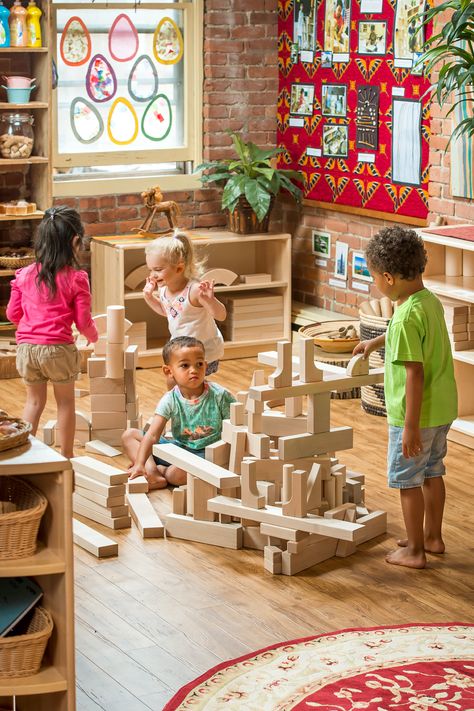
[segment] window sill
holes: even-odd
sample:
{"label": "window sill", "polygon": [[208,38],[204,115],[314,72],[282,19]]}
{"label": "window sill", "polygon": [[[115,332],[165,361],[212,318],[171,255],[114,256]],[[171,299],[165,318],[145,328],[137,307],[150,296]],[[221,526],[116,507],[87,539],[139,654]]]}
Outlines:
{"label": "window sill", "polygon": [[129,176],[121,178],[108,178],[94,179],[88,178],[62,182],[53,182],[53,194],[54,198],[63,197],[87,197],[114,194],[129,194],[143,191],[158,183],[163,192],[185,190],[192,190],[201,188],[201,183],[198,175],[167,175],[154,178],[149,176]]}

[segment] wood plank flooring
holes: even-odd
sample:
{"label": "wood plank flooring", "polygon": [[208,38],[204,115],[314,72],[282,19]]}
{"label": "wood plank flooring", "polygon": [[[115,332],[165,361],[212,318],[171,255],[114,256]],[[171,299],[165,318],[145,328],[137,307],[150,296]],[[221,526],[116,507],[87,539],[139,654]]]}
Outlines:
{"label": "wood plank flooring", "polygon": [[[234,551],[175,540],[142,540],[136,528],[115,533],[95,526],[119,542],[119,557],[100,561],[75,547],[77,682],[77,711],[160,711],[171,696],[182,685],[222,661],[277,642],[349,627],[387,625],[411,622],[473,621],[473,579],[472,450],[450,443],[447,459],[446,556],[429,556],[429,567],[421,572],[387,565],[383,559],[403,530],[397,492],[387,489],[385,468],[387,438],[385,419],[367,415],[361,409],[359,400],[332,401],[332,426],[349,425],[354,426],[354,449],[340,457],[350,467],[366,474],[368,507],[388,510],[389,534],[362,546],[356,554],[346,559],[332,559],[294,577],[272,576],[263,570],[262,553],[248,550]],[[216,380],[235,392],[246,387],[257,364],[255,359],[223,362]],[[138,372],[140,402],[145,417],[150,416],[163,389],[161,370],[142,370]],[[13,414],[21,414],[25,394],[20,380],[0,381],[1,406]],[[151,494],[152,504],[163,514],[170,510],[171,493],[167,490]],[[51,394],[42,422],[55,416],[54,401]],[[102,460],[126,467],[126,457]],[[78,400],[79,409],[89,410],[89,398]],[[82,377],[81,387],[87,388],[87,376]]]}

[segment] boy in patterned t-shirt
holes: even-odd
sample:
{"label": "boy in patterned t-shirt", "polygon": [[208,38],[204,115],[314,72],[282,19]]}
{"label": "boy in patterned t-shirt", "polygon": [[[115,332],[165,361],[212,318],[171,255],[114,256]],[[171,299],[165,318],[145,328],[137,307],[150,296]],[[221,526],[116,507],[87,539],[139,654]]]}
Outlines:
{"label": "boy in patterned t-shirt", "polygon": [[[230,417],[230,404],[236,400],[228,391],[215,383],[210,383],[205,380],[206,365],[203,342],[191,337],[184,336],[171,339],[163,349],[163,371],[165,375],[173,377],[176,383],[175,387],[163,396],[156,407],[155,415],[148,430],[145,434],[136,429],[127,429],[122,438],[125,451],[132,462],[129,473],[131,479],[143,475],[147,478],[150,489],[165,488],[168,484],[179,485],[186,483],[186,472],[178,467],[153,456],[152,447],[157,441],[174,443],[186,450],[204,458],[206,446],[218,441],[221,437],[222,421]],[[168,420],[171,420],[173,441],[161,437]]]}

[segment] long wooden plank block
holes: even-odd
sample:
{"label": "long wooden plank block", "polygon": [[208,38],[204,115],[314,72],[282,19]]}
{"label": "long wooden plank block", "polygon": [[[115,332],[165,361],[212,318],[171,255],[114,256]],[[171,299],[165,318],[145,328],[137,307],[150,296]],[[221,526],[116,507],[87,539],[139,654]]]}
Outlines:
{"label": "long wooden plank block", "polygon": [[219,466],[197,456],[173,444],[170,443],[166,444],[158,444],[153,446],[153,453],[166,461],[179,467],[208,483],[221,489],[226,489],[240,486],[240,477]]}
{"label": "long wooden plank block", "polygon": [[114,529],[131,528],[131,520],[130,516],[124,516],[117,518],[111,518],[103,515],[87,507],[74,502],[73,503],[73,511],[78,514],[84,517],[97,522],[107,527]]}
{"label": "long wooden plank block", "polygon": [[81,522],[73,518],[73,539],[74,543],[99,558],[109,557],[118,555],[118,543],[110,539]]}
{"label": "long wooden plank block", "polygon": [[119,518],[129,515],[129,510],[127,505],[125,504],[113,507],[105,507],[100,504],[82,496],[74,491],[73,496],[73,507],[77,504],[80,506],[86,507],[94,511],[103,516],[110,518]]}
{"label": "long wooden plank block", "polygon": [[75,472],[74,479],[76,485],[89,490],[95,492],[105,498],[112,497],[124,496],[126,492],[126,488],[125,484],[119,484],[111,486],[108,485],[91,478],[78,472]]}
{"label": "long wooden plank block", "polygon": [[143,538],[160,538],[164,537],[164,525],[148,498],[147,494],[143,493],[128,493],[127,498],[132,518],[137,526]]}
{"label": "long wooden plank block", "polygon": [[226,548],[237,549],[242,548],[242,543],[243,537],[242,533],[243,529],[241,525],[237,523],[229,523],[223,524],[219,522],[203,521],[196,521],[189,516],[184,516],[172,513],[167,515],[166,520],[166,535],[173,537],[217,546]]}
{"label": "long wooden plank block", "polygon": [[[258,362],[271,366],[276,366],[278,361],[278,355],[276,351],[266,351],[258,353]],[[315,364],[320,370],[343,375],[346,373],[345,367],[343,367],[317,361]],[[293,355],[292,358],[292,368],[295,375],[299,374],[300,368],[300,361],[299,356]]]}
{"label": "long wooden plank block", "polygon": [[281,508],[270,506],[260,509],[243,506],[240,500],[224,496],[218,496],[208,500],[208,509],[215,512],[252,520],[261,523],[267,523],[292,529],[339,539],[357,542],[362,535],[363,528],[360,524],[323,518],[308,514],[305,518],[292,517],[283,515]]}
{"label": "long wooden plank block", "polygon": [[140,476],[133,479],[129,479],[127,483],[127,492],[131,494],[147,493],[149,489],[149,485],[147,480],[145,476]]}
{"label": "long wooden plank block", "polygon": [[384,368],[372,369],[368,375],[352,376],[352,377],[326,373],[324,378],[321,382],[303,383],[297,380],[290,386],[278,388],[273,388],[267,385],[261,386],[254,386],[249,389],[249,397],[258,401],[265,401],[290,397],[295,397],[301,395],[315,394],[334,391],[342,391],[361,386],[382,383],[384,379]]}
{"label": "long wooden plank block", "polygon": [[128,479],[128,473],[110,465],[88,456],[76,457],[70,459],[74,472],[77,472],[109,486],[125,483]]}
{"label": "long wooden plank block", "polygon": [[109,497],[103,496],[91,490],[79,486],[76,481],[74,492],[75,493],[79,494],[82,498],[87,499],[100,505],[105,508],[109,507],[124,506],[126,502],[125,501],[125,496],[123,495],[115,497]]}
{"label": "long wooden plank block", "polygon": [[279,438],[278,448],[279,450],[279,458],[286,461],[296,457],[304,457],[353,448],[353,431],[351,427],[339,427],[326,432],[315,434],[298,434]]}
{"label": "long wooden plank block", "polygon": [[357,543],[363,543],[385,533],[387,529],[387,513],[383,511],[374,511],[356,520],[358,524],[363,525],[364,529],[360,539],[358,539]]}

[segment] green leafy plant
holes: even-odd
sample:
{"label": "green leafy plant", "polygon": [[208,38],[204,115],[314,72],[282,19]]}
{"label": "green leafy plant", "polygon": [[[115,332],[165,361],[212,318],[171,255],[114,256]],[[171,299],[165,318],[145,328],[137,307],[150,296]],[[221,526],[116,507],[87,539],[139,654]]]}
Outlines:
{"label": "green leafy plant", "polygon": [[279,154],[284,150],[280,148],[268,150],[259,149],[253,142],[244,142],[236,133],[230,133],[237,157],[233,158],[203,163],[197,167],[196,171],[207,171],[201,176],[201,180],[204,185],[212,183],[220,184],[224,186],[222,197],[222,207],[232,213],[242,197],[246,199],[256,215],[258,220],[262,221],[269,211],[273,197],[283,190],[287,191],[299,202],[302,196],[302,190],[291,181],[304,182],[303,175],[297,171],[276,168],[273,164]]}
{"label": "green leafy plant", "polygon": [[474,2],[470,0],[447,0],[446,2],[428,9],[424,15],[423,25],[426,25],[436,19],[444,12],[452,11],[451,21],[442,23],[441,30],[425,42],[423,54],[417,63],[424,64],[426,73],[430,73],[436,65],[440,66],[438,78],[432,87],[437,101],[441,107],[454,96],[454,102],[446,115],[450,114],[460,105],[465,103],[468,115],[458,124],[449,139],[465,135],[471,138],[474,134]]}

